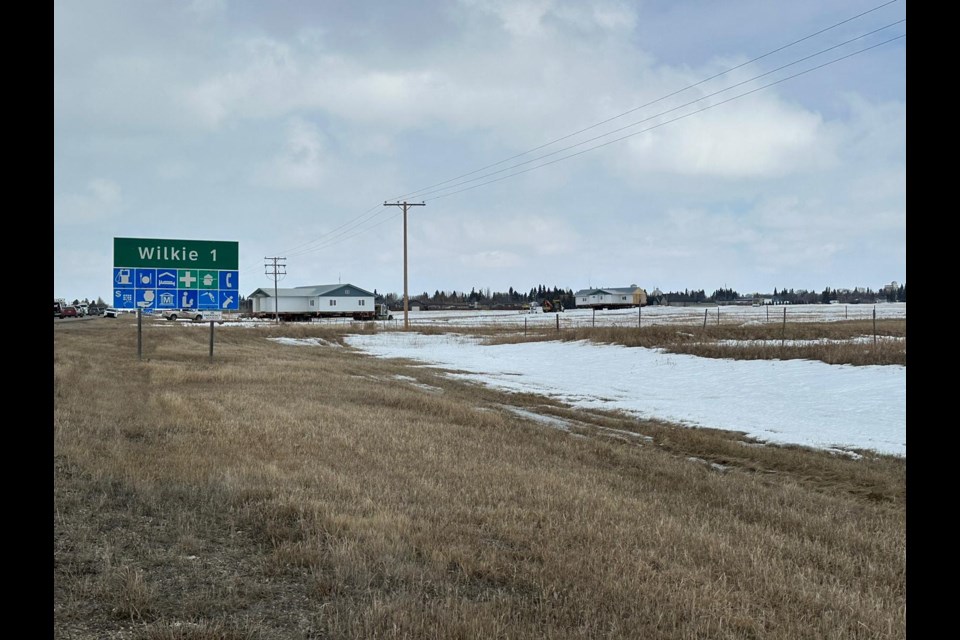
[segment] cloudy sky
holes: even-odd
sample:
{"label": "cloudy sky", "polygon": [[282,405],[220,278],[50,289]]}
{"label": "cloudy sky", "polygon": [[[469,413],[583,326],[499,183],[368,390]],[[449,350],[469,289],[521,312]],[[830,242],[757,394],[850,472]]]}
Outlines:
{"label": "cloudy sky", "polygon": [[266,258],[284,257],[283,287],[346,282],[381,293],[404,293],[403,209],[383,202],[426,202],[408,211],[409,294],[457,291],[640,285],[665,291],[730,287],[747,294],[777,289],[879,288],[892,281],[906,283],[906,4],[904,0],[790,1],[782,0],[470,0],[372,1],[90,0],[84,2],[54,1],[54,296],[111,299],[114,237],[238,241],[242,295],[274,284],[266,274]]}

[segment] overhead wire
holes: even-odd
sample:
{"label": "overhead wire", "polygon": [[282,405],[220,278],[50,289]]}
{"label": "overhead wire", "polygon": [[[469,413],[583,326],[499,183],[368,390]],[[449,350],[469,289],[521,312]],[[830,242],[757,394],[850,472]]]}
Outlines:
{"label": "overhead wire", "polygon": [[[461,189],[455,188],[553,156],[636,126],[776,72],[906,21],[901,20],[799,59],[775,69],[709,94],[687,103],[603,134],[517,164],[464,181],[458,181],[525,156],[581,134],[699,86],[869,14],[898,1],[889,1],[822,29],[646,103],[594,124],[491,164],[415,191],[388,199],[398,201],[419,198],[453,189],[450,193],[433,196],[432,200],[440,199],[538,169],[651,130],[743,97],[891,42],[905,36],[899,36],[724,100],[644,129],[550,161]],[[379,203],[361,214],[316,238],[302,243],[283,253],[292,258],[312,253],[365,233],[389,221],[389,217],[374,224],[366,224],[389,212],[397,216],[397,211],[388,211]],[[439,189],[443,185],[450,185]]]}
{"label": "overhead wire", "polygon": [[885,3],[846,19],[744,62],[641,105],[630,109],[612,117],[510,157],[461,175],[421,189],[417,191],[387,199],[389,200],[411,199],[416,194],[460,179],[524,156],[616,120],[639,110],[653,105],[758,61],[864,16],[898,1],[891,0]]}
{"label": "overhead wire", "polygon": [[434,200],[443,198],[522,174],[553,164],[626,139],[652,130],[727,103],[808,73],[894,41],[906,37],[905,35],[900,35],[880,43],[876,44],[797,73],[716,103],[676,117],[636,132],[614,139],[538,165],[485,182],[461,189],[432,198]]}
{"label": "overhead wire", "polygon": [[[711,93],[629,124],[599,135],[520,163],[464,181],[442,189],[436,189],[432,191],[413,192],[417,199],[423,199],[428,195],[466,184],[546,158],[595,141],[644,123],[670,113],[684,108],[759,79],[846,45],[906,21],[900,20],[857,37],[827,48],[794,61]],[[769,83],[762,88],[767,88],[774,85]],[[794,75],[784,79],[790,79],[798,76]],[[880,44],[887,44],[891,40]],[[868,47],[865,51],[875,47]],[[844,59],[839,57],[836,61]],[[826,65],[812,68],[816,69]],[[730,100],[725,100],[722,104]]]}

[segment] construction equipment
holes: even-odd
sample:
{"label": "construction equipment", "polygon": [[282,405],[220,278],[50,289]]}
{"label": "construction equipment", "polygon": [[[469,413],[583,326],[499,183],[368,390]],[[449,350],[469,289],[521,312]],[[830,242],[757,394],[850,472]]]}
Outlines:
{"label": "construction equipment", "polygon": [[560,299],[551,300],[545,299],[542,304],[543,312],[548,313],[558,313],[564,311],[564,308],[562,304]]}

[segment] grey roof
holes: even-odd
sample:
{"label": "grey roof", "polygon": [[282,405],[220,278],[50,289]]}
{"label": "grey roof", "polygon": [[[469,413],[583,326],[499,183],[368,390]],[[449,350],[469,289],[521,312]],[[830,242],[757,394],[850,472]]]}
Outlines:
{"label": "grey roof", "polygon": [[635,287],[602,288],[586,289],[576,292],[575,296],[584,296],[600,294],[612,294],[631,295],[636,291],[642,288],[634,286]]}
{"label": "grey roof", "polygon": [[373,293],[351,284],[339,284],[312,285],[289,288],[278,288],[275,290],[269,287],[263,288],[259,288],[252,293],[247,297],[273,297],[276,290],[276,297],[319,297],[329,295],[334,295],[341,290],[350,290],[351,293],[346,295],[374,296]]}

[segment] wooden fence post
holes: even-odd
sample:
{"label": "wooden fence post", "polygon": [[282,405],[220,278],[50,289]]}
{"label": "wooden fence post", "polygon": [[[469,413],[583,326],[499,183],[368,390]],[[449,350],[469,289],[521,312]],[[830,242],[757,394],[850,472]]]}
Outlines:
{"label": "wooden fence post", "polygon": [[782,349],[785,345],[785,334],[786,314],[787,309],[784,305],[783,314],[782,336],[781,343],[781,344]]}

